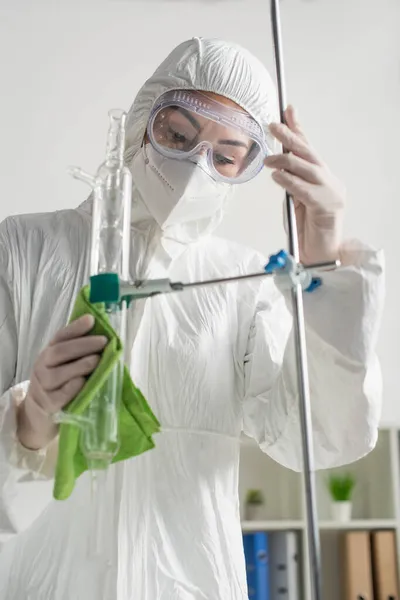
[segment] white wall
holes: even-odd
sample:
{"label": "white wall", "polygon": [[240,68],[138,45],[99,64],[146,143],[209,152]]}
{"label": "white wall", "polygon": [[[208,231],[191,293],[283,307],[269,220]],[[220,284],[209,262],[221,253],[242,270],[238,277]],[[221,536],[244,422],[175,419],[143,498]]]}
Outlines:
{"label": "white wall", "polygon": [[[9,214],[53,210],[77,205],[86,195],[85,187],[67,177],[64,169],[72,163],[93,171],[103,157],[108,109],[116,106],[128,108],[140,86],[176,43],[195,35],[223,37],[243,44],[273,68],[267,0],[227,0],[219,2],[163,1],[60,2],[0,0],[0,178],[0,220]],[[386,248],[387,258],[387,305],[380,343],[380,349],[385,381],[385,403],[383,421],[400,423],[400,382],[398,377],[400,324],[396,309],[399,286],[397,271],[399,204],[400,78],[400,5],[398,0],[285,0],[281,5],[289,99],[297,105],[304,124],[315,144],[332,167],[347,183],[349,194],[347,233]],[[221,229],[223,234],[252,245],[266,252],[273,252],[286,243],[281,224],[280,191],[273,186],[266,174],[261,174],[257,180],[241,188]]]}

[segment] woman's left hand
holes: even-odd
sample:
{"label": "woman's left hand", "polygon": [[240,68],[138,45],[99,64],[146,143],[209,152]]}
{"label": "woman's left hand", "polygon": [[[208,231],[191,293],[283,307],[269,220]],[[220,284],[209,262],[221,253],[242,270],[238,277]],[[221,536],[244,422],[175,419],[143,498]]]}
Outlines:
{"label": "woman's left hand", "polygon": [[289,153],[270,156],[264,161],[267,167],[274,169],[272,176],[275,182],[290,193],[294,201],[300,249],[300,260],[304,264],[337,260],[342,240],[343,217],[346,193],[343,184],[334,177],[326,165],[311,146],[297,120],[294,108],[289,106],[285,112],[286,125],[275,123],[270,125],[270,131]]}

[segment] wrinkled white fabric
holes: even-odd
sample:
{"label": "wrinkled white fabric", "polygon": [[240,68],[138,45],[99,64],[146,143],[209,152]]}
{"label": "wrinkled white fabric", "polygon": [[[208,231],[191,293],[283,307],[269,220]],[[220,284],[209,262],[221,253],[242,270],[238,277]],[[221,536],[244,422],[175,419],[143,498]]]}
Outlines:
{"label": "wrinkled white fabric", "polygon": [[[262,450],[284,465],[297,471],[301,464],[292,322],[284,299],[271,280],[255,280],[157,297],[133,306],[129,315],[130,370],[133,380],[141,388],[163,426],[153,451],[111,467],[107,493],[100,499],[107,518],[107,549],[101,561],[87,561],[86,542],[92,524],[88,474],[79,478],[76,489],[67,502],[52,501],[51,465],[57,455],[54,446],[35,454],[19,446],[16,436],[15,408],[26,390],[34,359],[58,329],[66,323],[79,290],[88,280],[91,207],[88,201],[80,209],[8,218],[0,228],[0,389],[0,532],[13,536],[0,553],[0,600],[169,600],[246,600],[247,594],[238,500],[238,469],[241,431],[255,438]],[[356,460],[375,447],[380,412],[381,382],[375,347],[383,300],[383,255],[354,242],[342,247],[343,270],[325,274],[323,287],[305,298],[313,420],[317,468],[326,468]],[[185,220],[162,231],[136,187],[132,212],[131,277],[168,275],[172,280],[189,281],[258,271],[267,260],[253,250],[211,235],[215,214],[198,222]],[[247,54],[220,42],[194,40],[182,46],[140,93],[131,120],[141,128],[153,99],[178,81],[207,90],[214,80],[213,91],[240,98],[245,109],[246,98],[259,118],[266,113],[265,89]],[[131,143],[137,152],[143,135],[131,131]],[[114,506],[108,499],[115,493]]]}
{"label": "wrinkled white fabric", "polygon": [[[156,438],[156,450],[112,468],[120,481],[115,529],[110,545],[118,555],[118,570],[109,572],[119,600],[145,600],[246,598],[237,489],[240,430],[257,439],[264,451],[289,468],[299,469],[300,445],[290,319],[283,299],[270,282],[252,282],[155,298],[147,302],[132,354],[131,374],[145,394],[166,431]],[[34,358],[42,347],[67,320],[75,298],[88,273],[89,215],[82,210],[10,219],[1,227],[1,268],[10,263],[1,278],[1,348],[8,348],[1,361],[1,448],[1,526],[4,533],[19,531],[27,526],[27,506],[43,492],[44,513],[30,527],[6,545],[0,556],[0,600],[18,600],[27,596],[35,600],[99,600],[91,578],[104,573],[104,565],[87,564],[85,544],[90,509],[88,479],[82,475],[76,491],[67,502],[51,502],[51,486],[29,472],[42,470],[43,456],[36,466],[20,463],[16,469],[10,450],[15,450],[14,407],[8,387],[28,379]],[[317,467],[329,467],[355,460],[373,448],[376,440],[381,395],[379,367],[373,351],[382,299],[380,254],[356,247],[348,250],[348,266],[339,272],[326,274],[323,288],[305,298]],[[192,245],[168,266],[168,274],[174,280],[189,280],[256,271],[263,266],[263,258],[246,248],[212,237]]]}

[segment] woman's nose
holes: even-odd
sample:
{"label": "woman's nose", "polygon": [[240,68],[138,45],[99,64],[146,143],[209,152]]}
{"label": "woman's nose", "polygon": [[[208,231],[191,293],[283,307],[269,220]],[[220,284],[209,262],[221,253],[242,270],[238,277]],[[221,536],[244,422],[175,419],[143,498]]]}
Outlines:
{"label": "woman's nose", "polygon": [[207,148],[200,148],[197,153],[193,155],[188,159],[192,162],[196,164],[201,167],[205,167],[207,164]]}
{"label": "woman's nose", "polygon": [[197,151],[196,156],[205,156],[205,153],[206,155],[208,149],[205,145],[201,145],[199,148],[198,153]]}
{"label": "woman's nose", "polygon": [[190,158],[192,158],[194,162],[199,162],[205,159],[206,156],[209,149],[208,145],[200,145],[194,155]]}

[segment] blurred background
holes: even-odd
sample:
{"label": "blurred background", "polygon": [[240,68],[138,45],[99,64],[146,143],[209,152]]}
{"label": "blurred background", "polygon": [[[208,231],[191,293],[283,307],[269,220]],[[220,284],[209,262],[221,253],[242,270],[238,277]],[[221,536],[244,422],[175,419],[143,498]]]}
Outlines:
{"label": "blurred background", "polygon": [[[87,196],[84,186],[66,176],[67,165],[76,164],[92,173],[104,157],[108,110],[113,107],[128,109],[142,84],[175,45],[193,36],[214,36],[240,43],[262,59],[274,76],[268,0],[173,1],[131,0],[90,1],[0,0],[0,135],[0,220],[12,214],[49,211],[78,206]],[[397,531],[400,524],[399,450],[400,410],[400,323],[397,294],[400,290],[398,258],[400,203],[399,181],[400,99],[400,2],[391,0],[282,0],[281,9],[288,100],[296,106],[305,130],[333,171],[347,183],[348,195],[346,235],[385,249],[387,265],[387,300],[379,344],[384,380],[384,405],[379,446],[367,461],[353,468],[356,484],[351,527],[368,531],[376,528]],[[248,184],[240,187],[219,230],[220,235],[248,244],[268,254],[286,246],[281,217],[283,195],[266,172]],[[304,530],[304,513],[301,503],[300,482],[267,461],[263,463],[253,447],[244,445],[242,464],[253,465],[252,469],[242,467],[241,494],[244,506],[249,492],[263,491],[264,507],[261,517],[244,518],[246,532],[277,529]],[[337,516],[332,518],[330,489],[322,475],[318,492],[326,525],[325,563],[331,565],[331,582],[326,598],[344,598],[338,591],[336,563],[339,540],[336,531],[350,528]],[[366,547],[365,537],[356,553],[360,556]],[[277,483],[271,496],[271,476]],[[331,546],[332,530],[336,536]]]}

